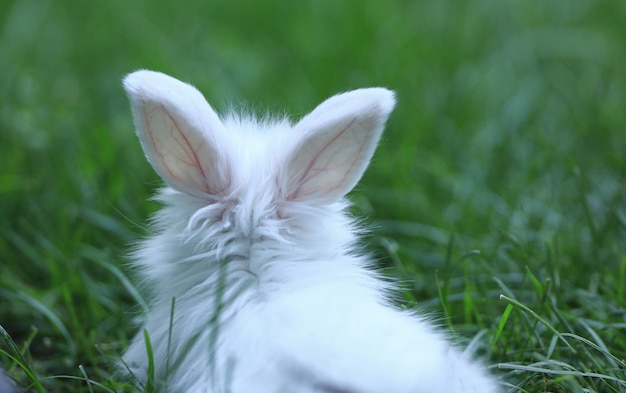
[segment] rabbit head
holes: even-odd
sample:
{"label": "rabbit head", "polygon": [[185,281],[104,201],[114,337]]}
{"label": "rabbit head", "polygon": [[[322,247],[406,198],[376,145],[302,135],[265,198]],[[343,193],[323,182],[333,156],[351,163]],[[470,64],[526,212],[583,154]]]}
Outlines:
{"label": "rabbit head", "polygon": [[[255,273],[255,248],[268,252],[291,253],[290,259],[307,259],[325,250],[330,253],[345,252],[354,240],[355,228],[342,212],[345,207],[344,197],[358,182],[372,157],[387,118],[395,104],[394,93],[382,88],[361,89],[331,97],[293,125],[286,119],[258,121],[232,114],[221,118],[194,87],[161,73],[149,71],[137,71],[125,77],[124,86],[130,99],[138,136],[148,160],[168,186],[158,197],[166,206],[157,216],[157,231],[170,233],[169,238],[185,243],[186,255],[177,255],[174,259],[244,259],[249,261],[246,269]],[[166,268],[154,267],[160,259],[152,256],[137,258],[152,271],[172,273]],[[159,238],[164,253],[171,252],[172,244]],[[150,250],[161,247],[154,243]]]}

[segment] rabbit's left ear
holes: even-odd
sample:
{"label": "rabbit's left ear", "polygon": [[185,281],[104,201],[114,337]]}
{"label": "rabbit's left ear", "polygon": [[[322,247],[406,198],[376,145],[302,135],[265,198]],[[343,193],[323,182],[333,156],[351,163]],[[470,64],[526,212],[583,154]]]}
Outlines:
{"label": "rabbit's left ear", "polygon": [[296,124],[294,132],[304,134],[288,158],[285,170],[287,174],[285,196],[287,200],[313,200],[323,203],[334,202],[349,192],[361,178],[374,152],[383,130],[386,121],[395,104],[394,93],[383,88],[367,88],[353,91],[337,95],[326,100]]}
{"label": "rabbit's left ear", "polygon": [[126,76],[123,83],[130,100],[138,136],[148,160],[156,171],[172,188],[190,195],[201,197],[211,196],[220,197],[227,193],[232,177],[232,169],[226,153],[226,146],[219,141],[223,126],[218,116],[197,89],[174,78],[158,72],[140,70]]}

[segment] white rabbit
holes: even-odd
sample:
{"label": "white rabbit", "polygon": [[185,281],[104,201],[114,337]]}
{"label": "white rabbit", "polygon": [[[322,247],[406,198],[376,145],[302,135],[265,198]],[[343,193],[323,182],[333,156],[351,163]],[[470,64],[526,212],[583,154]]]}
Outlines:
{"label": "white rabbit", "polygon": [[361,89],[331,97],[294,125],[285,119],[260,121],[235,115],[220,118],[196,88],[161,73],[142,70],[128,75],[123,82],[132,107],[137,133],[149,162],[168,185],[156,197],[165,206],[154,218],[155,235],[142,243],[135,256],[143,278],[155,290],[143,331],[134,339],[123,360],[142,384],[153,383],[160,392],[254,393],[305,392],[350,393],[488,393],[500,390],[485,369],[456,348],[423,317],[394,308],[386,298],[390,285],[368,268],[370,261],[354,246],[360,229],[346,212],[348,204],[344,197],[356,184],[369,163],[395,101],[393,92],[380,88]]}

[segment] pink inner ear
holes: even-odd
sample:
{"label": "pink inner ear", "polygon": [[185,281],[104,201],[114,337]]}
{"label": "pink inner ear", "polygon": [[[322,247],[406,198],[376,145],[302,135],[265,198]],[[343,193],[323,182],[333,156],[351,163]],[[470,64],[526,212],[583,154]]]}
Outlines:
{"label": "pink inner ear", "polygon": [[[202,190],[210,194],[211,192],[206,181],[207,177],[199,156],[199,152],[207,141],[201,141],[195,149],[192,143],[179,126],[176,120],[164,106],[160,105],[161,109],[167,116],[171,122],[172,126],[169,130],[173,141],[177,143],[184,155],[175,154],[171,149],[168,149],[167,145],[160,140],[151,132],[148,133],[151,142],[154,147],[154,151],[160,158],[163,168],[172,179],[184,183],[187,180],[182,178],[170,167],[174,164],[174,168],[186,166],[198,172],[204,181],[201,182]],[[149,118],[144,119],[149,127]],[[171,162],[173,160],[179,161],[178,164]],[[169,150],[169,154],[164,153]]]}
{"label": "pink inner ear", "polygon": [[[226,195],[230,186],[231,174],[223,152],[219,153],[211,132],[218,132],[219,124],[211,124],[207,119],[188,120],[185,113],[179,113],[176,109],[164,104],[139,101],[137,114],[141,120],[137,127],[139,136],[149,160],[159,175],[172,187],[182,192],[200,197]],[[208,127],[210,132],[203,132],[202,127]]]}
{"label": "pink inner ear", "polygon": [[[365,141],[361,140],[359,144],[359,154],[351,156],[351,163],[345,168],[337,168],[339,163],[335,156],[342,153],[340,149],[335,149],[335,151],[330,151],[331,155],[325,158],[324,153],[328,152],[333,145],[352,127],[357,118],[352,118],[344,128],[318,148],[311,158],[309,163],[304,170],[296,183],[296,187],[294,191],[288,195],[288,200],[293,200],[298,199],[303,188],[310,180],[326,171],[328,177],[333,177],[329,172],[334,171],[336,175],[340,175],[342,179],[334,179],[335,187],[326,190],[332,193],[337,191],[352,171],[361,154]],[[311,144],[306,147],[315,146],[310,140],[306,140]],[[319,162],[322,157],[325,162]]]}

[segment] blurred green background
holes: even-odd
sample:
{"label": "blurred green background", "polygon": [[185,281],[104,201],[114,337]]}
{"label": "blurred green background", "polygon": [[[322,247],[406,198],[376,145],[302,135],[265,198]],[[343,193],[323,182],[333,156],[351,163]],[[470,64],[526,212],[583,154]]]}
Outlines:
{"label": "blurred green background", "polygon": [[[405,299],[447,316],[459,332],[470,335],[487,328],[490,340],[506,305],[497,296],[502,292],[543,310],[547,298],[562,312],[555,317],[547,308],[545,318],[583,318],[613,327],[600,329],[617,356],[625,357],[626,200],[626,1],[594,0],[516,1],[512,0],[320,1],[168,1],[130,0],[86,1],[2,0],[0,14],[0,322],[18,344],[29,346],[39,374],[74,374],[81,363],[102,379],[109,379],[110,352],[122,352],[139,316],[136,289],[124,258],[129,244],[147,234],[146,219],[158,206],[146,200],[161,183],[144,158],[134,133],[128,102],[121,87],[121,77],[139,68],[161,71],[196,85],[219,112],[242,107],[260,114],[287,114],[295,120],[331,94],[360,87],[383,86],[397,91],[398,104],[371,167],[353,196],[355,212],[377,227],[366,243],[389,274],[408,281]],[[511,321],[489,353],[492,362],[529,361],[524,352],[532,342]]]}

